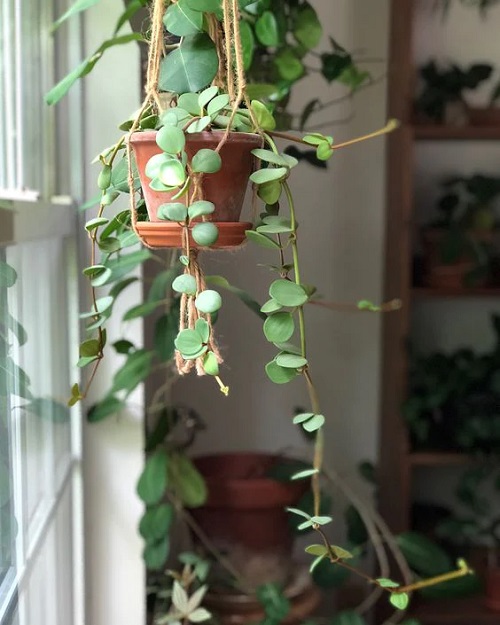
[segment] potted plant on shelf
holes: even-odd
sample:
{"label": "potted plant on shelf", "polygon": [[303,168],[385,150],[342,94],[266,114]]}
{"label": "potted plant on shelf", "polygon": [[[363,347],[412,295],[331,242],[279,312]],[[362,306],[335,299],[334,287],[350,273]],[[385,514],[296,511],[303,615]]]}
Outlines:
{"label": "potted plant on shelf", "polygon": [[442,288],[459,289],[463,287],[484,285],[492,279],[492,264],[494,244],[493,234],[496,226],[495,201],[500,193],[500,178],[479,174],[468,177],[453,177],[443,182],[444,192],[437,205],[440,217],[422,230],[422,240],[424,255],[424,285],[434,288]]}
{"label": "potted plant on shelf", "polygon": [[463,126],[469,124],[469,116],[467,104],[464,92],[476,89],[480,84],[489,79],[493,71],[493,66],[482,63],[473,64],[465,70],[454,63],[447,69],[440,69],[435,61],[431,60],[418,71],[423,84],[419,94],[415,101],[415,111],[418,123],[428,123],[447,124],[455,126]]}
{"label": "potted plant on shelf", "polygon": [[483,579],[485,595],[485,604],[491,611],[500,612],[500,563],[499,559],[500,537],[500,518],[494,504],[498,498],[500,471],[497,458],[491,456],[482,458],[477,465],[468,469],[462,474],[455,492],[462,510],[452,513],[448,519],[442,521],[438,529],[439,534],[462,549],[467,548],[480,553],[485,553],[486,557],[478,559],[478,572]]}
{"label": "potted plant on shelf", "polygon": [[500,361],[500,325],[498,317],[494,314],[492,322],[496,337],[496,344],[490,352],[479,354],[470,349],[461,348],[449,354],[433,353],[426,355],[412,354],[410,373],[410,394],[403,407],[403,415],[409,426],[415,448],[429,450],[437,449],[470,453],[483,453],[496,454],[500,449],[500,383],[498,372]]}
{"label": "potted plant on shelf", "polygon": [[[224,395],[229,392],[220,375],[222,359],[214,333],[215,317],[222,305],[221,295],[212,286],[230,287],[221,277],[207,285],[200,260],[200,251],[223,242],[224,247],[237,245],[245,238],[277,253],[276,277],[269,286],[269,300],[260,307],[251,302],[263,319],[264,336],[276,351],[266,368],[267,377],[276,384],[285,384],[301,376],[309,394],[311,406],[294,417],[293,423],[314,437],[314,452],[306,467],[291,475],[293,481],[308,480],[312,493],[312,510],[291,506],[287,509],[302,530],[313,529],[319,541],[306,549],[314,558],[311,569],[323,564],[349,569],[367,580],[377,596],[385,593],[394,609],[406,609],[410,594],[422,584],[401,584],[384,576],[372,577],[346,563],[351,553],[331,543],[328,533],[332,517],[322,514],[321,476],[325,473],[323,427],[325,422],[308,360],[304,308],[315,290],[304,282],[300,270],[297,211],[288,180],[298,161],[277,149],[278,138],[314,148],[318,160],[328,160],[339,148],[392,131],[398,125],[392,121],[379,131],[342,144],[318,132],[299,137],[276,130],[276,122],[266,102],[249,98],[244,69],[244,49],[239,11],[249,3],[233,0],[195,2],[154,0],[151,22],[151,38],[145,99],[134,119],[126,124],[127,134],[99,155],[101,199],[97,216],[85,223],[91,242],[91,265],[84,270],[91,283],[91,307],[87,314],[89,335],[80,347],[80,365],[92,367],[86,388],[72,387],[71,405],[84,398],[107,348],[106,323],[112,314],[114,303],[133,278],[128,277],[129,270],[153,254],[147,249],[124,254],[125,250],[140,241],[147,247],[181,248],[181,254],[168,253],[168,267],[154,280],[152,298],[127,313],[128,319],[153,313],[166,305],[167,310],[158,326],[154,353],[122,340],[113,347],[126,356],[126,364],[116,373],[110,394],[90,412],[90,420],[97,420],[119,409],[130,390],[150,375],[156,358],[170,367],[164,384],[155,395],[151,410],[158,420],[147,441],[151,453],[137,488],[147,507],[140,529],[147,543],[145,556],[151,568],[162,568],[169,550],[168,533],[174,512],[187,519],[184,506],[210,506],[199,472],[173,437],[176,420],[172,414],[164,414],[164,403],[171,380],[192,370],[215,379]],[[239,204],[247,179],[253,183],[256,197],[265,205],[254,227],[241,226],[224,212],[230,204]],[[214,183],[235,162],[244,187],[229,197],[221,197]],[[120,192],[130,193],[131,212],[109,213]],[[461,562],[456,570],[436,581],[469,575],[469,568]],[[236,224],[239,239],[224,240],[225,224]],[[179,41],[165,44],[164,24]],[[236,153],[227,152],[232,143],[244,143]],[[366,301],[362,309],[383,310]],[[101,296],[97,289],[112,286],[108,294]]]}

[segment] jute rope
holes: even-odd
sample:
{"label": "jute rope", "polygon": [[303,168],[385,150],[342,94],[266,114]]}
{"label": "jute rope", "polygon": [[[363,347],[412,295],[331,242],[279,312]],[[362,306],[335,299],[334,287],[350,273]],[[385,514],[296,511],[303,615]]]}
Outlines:
{"label": "jute rope", "polygon": [[[219,70],[213,82],[222,89],[226,89],[230,98],[231,112],[228,125],[216,148],[217,153],[221,151],[229,137],[233,121],[240,105],[245,102],[255,127],[259,127],[252,113],[246,90],[242,42],[239,24],[239,9],[237,0],[223,0],[223,35],[215,16],[209,17],[209,33],[216,47],[219,60]],[[158,88],[161,61],[163,54],[163,18],[167,0],[154,0],[151,15],[151,39],[149,47],[145,98],[129,132],[127,143],[128,178],[132,227],[144,245],[151,248],[138,231],[137,224],[138,218],[135,191],[130,137],[138,130],[142,116],[149,107],[153,110],[162,111]],[[179,330],[194,329],[197,319],[204,318],[210,326],[210,334],[208,349],[213,352],[219,364],[223,361],[213,335],[211,316],[199,312],[195,305],[195,296],[181,294]],[[183,272],[195,278],[198,293],[206,289],[206,285],[203,272],[198,259],[198,250],[191,246],[188,227],[185,226],[182,233],[183,254],[189,261]],[[177,350],[175,358],[177,369],[182,376],[195,368],[198,375],[204,375],[203,358],[186,361]],[[203,175],[189,172],[192,184],[188,203],[203,199]]]}

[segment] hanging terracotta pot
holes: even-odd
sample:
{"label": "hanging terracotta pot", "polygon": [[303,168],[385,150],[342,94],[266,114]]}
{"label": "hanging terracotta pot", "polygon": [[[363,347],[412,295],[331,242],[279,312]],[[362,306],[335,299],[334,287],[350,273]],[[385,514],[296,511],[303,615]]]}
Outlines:
{"label": "hanging terracotta pot", "polygon": [[278,481],[267,476],[270,469],[278,463],[287,462],[283,458],[263,453],[232,453],[201,457],[194,460],[196,466],[204,478],[208,489],[208,497],[204,507],[192,509],[193,516],[214,545],[227,556],[235,568],[251,587],[257,587],[264,583],[273,582],[284,584],[288,581],[292,568],[292,553],[294,534],[286,507],[295,505],[310,486],[307,480],[291,481]]}
{"label": "hanging terracotta pot", "polygon": [[[216,209],[209,219],[217,224],[219,229],[219,239],[213,247],[231,247],[241,244],[245,238],[245,231],[251,228],[251,224],[239,220],[250,176],[255,167],[255,158],[251,151],[261,146],[262,140],[260,136],[255,134],[232,132],[220,151],[223,166],[217,173],[203,175],[201,189],[202,198],[213,203]],[[174,201],[186,203],[186,196],[173,201],[174,193],[151,190],[149,177],[145,173],[145,168],[151,157],[162,153],[156,142],[156,131],[135,132],[130,139],[135,157],[149,217],[149,222],[138,222],[137,227],[140,234],[148,244],[154,247],[182,247],[182,227],[175,223],[160,220],[157,215],[158,208],[163,204]],[[216,149],[224,134],[223,130],[186,134],[186,151],[189,161],[201,149]],[[191,240],[191,244],[194,248],[199,246]]]}

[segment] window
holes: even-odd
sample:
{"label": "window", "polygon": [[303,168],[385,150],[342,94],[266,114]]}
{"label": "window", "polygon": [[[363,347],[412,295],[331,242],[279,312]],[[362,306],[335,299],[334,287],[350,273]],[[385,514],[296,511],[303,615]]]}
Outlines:
{"label": "window", "polygon": [[[80,461],[80,416],[77,409],[68,410],[66,403],[71,384],[78,380],[71,364],[77,360],[71,346],[77,345],[77,275],[74,233],[75,211],[71,197],[79,195],[78,182],[70,167],[80,162],[81,142],[78,112],[69,122],[68,101],[55,111],[45,106],[42,95],[78,58],[80,37],[78,19],[54,40],[49,32],[55,16],[64,10],[65,1],[0,0],[0,197],[0,625],[83,625],[82,589],[83,567]],[[81,110],[78,90],[71,93],[72,110]]]}

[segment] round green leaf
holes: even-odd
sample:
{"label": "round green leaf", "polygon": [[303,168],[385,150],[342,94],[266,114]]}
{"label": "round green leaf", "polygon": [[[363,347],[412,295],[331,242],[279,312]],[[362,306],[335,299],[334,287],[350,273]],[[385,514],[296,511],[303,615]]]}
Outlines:
{"label": "round green leaf", "polygon": [[217,13],[221,8],[221,0],[186,0],[187,5],[194,10],[211,13]]}
{"label": "round green leaf", "polygon": [[185,222],[187,218],[188,213],[188,209],[184,204],[180,203],[167,203],[162,205],[158,208],[157,215],[159,219],[168,220],[178,222]]}
{"label": "round green leaf", "polygon": [[[185,146],[185,136],[183,130],[174,125],[168,125],[161,128],[156,135],[156,144],[165,152],[172,155],[180,154]],[[176,6],[175,4],[170,6]]]}
{"label": "round green leaf", "polygon": [[271,381],[277,384],[284,384],[289,382],[295,378],[297,374],[295,370],[291,369],[282,368],[273,360],[266,365],[265,369],[268,376]]}
{"label": "round green leaf", "polygon": [[180,94],[199,91],[211,83],[218,70],[218,58],[214,43],[206,33],[201,33],[194,35],[189,35],[183,38],[179,48],[168,54],[162,61],[160,71],[159,84],[160,90]]}
{"label": "round green leaf", "polygon": [[139,479],[137,486],[137,492],[142,501],[147,505],[153,505],[159,502],[166,490],[167,486],[167,473],[168,457],[164,449],[156,452],[147,459],[145,467]]}
{"label": "round green leaf", "polygon": [[208,352],[205,357],[203,364],[204,371],[209,375],[215,376],[219,375],[219,365],[216,357],[213,352]]}
{"label": "round green leaf", "polygon": [[211,124],[212,120],[210,116],[206,115],[197,120],[190,124],[186,130],[187,133],[196,133],[204,131],[207,127]]}
{"label": "round green leaf", "polygon": [[276,361],[281,367],[290,368],[299,368],[304,367],[307,363],[307,359],[293,354],[285,353],[277,356]]}
{"label": "round green leaf", "polygon": [[273,299],[269,299],[261,308],[261,312],[268,314],[273,313],[278,311],[283,307]]}
{"label": "round green leaf", "polygon": [[189,274],[183,274],[176,277],[172,283],[172,287],[176,292],[183,293],[193,296],[196,294],[197,288],[197,284],[195,278]]}
{"label": "round green leaf", "polygon": [[276,122],[272,114],[264,104],[258,100],[251,100],[251,107],[254,115],[261,129],[266,130],[274,130],[276,126]]}
{"label": "round green leaf", "polygon": [[158,570],[164,567],[168,557],[170,544],[168,536],[166,536],[159,541],[147,544],[143,552],[143,558],[148,570]]}
{"label": "round green leaf", "polygon": [[284,306],[289,306],[291,307],[300,306],[306,303],[308,299],[308,295],[302,286],[288,280],[282,279],[273,282],[270,287],[269,291],[269,295],[279,303]]}
{"label": "round green leaf", "polygon": [[316,153],[317,158],[322,161],[326,161],[327,160],[333,155],[334,151],[328,143],[329,142],[322,142],[317,146]]}
{"label": "round green leaf", "polygon": [[203,27],[203,13],[192,9],[186,0],[178,0],[178,2],[170,4],[164,16],[164,24],[167,30],[172,34],[180,37],[197,33],[202,31]]}
{"label": "round green leaf", "polygon": [[199,94],[198,99],[198,103],[200,110],[205,109],[209,102],[217,95],[219,90],[217,86],[211,86],[203,91],[203,92]]}
{"label": "round green leaf", "polygon": [[185,329],[180,332],[174,342],[176,349],[183,354],[189,355],[198,353],[202,349],[203,345],[200,335],[196,330],[190,329]]}
{"label": "round green leaf", "polygon": [[198,333],[203,343],[207,343],[209,339],[210,335],[210,326],[206,320],[201,318],[196,321],[195,325],[195,329]]}
{"label": "round green leaf", "polygon": [[201,312],[206,314],[210,314],[214,313],[220,309],[222,305],[222,299],[220,295],[217,291],[211,290],[207,290],[200,292],[195,301],[195,305],[197,309]]}
{"label": "round green leaf", "polygon": [[305,70],[304,66],[302,62],[291,48],[285,48],[278,53],[274,59],[275,64],[281,77],[285,80],[293,82],[299,79],[304,74]]}
{"label": "round green leaf", "polygon": [[263,46],[275,47],[279,45],[279,35],[277,21],[275,15],[270,11],[264,11],[264,13],[260,16],[255,25],[255,33],[258,39]]}
{"label": "round green leaf", "polygon": [[222,163],[219,153],[214,150],[208,149],[201,149],[193,156],[191,165],[194,172],[197,173],[215,173],[220,170]]}
{"label": "round green leaf", "polygon": [[253,230],[247,230],[245,233],[247,238],[251,241],[262,247],[269,249],[280,249],[280,245],[275,241],[269,237],[259,233]]}
{"label": "round green leaf", "polygon": [[289,169],[282,167],[268,167],[270,168],[261,169],[253,173],[250,177],[251,181],[258,185],[274,181],[278,181],[283,179],[287,176]]}
{"label": "round green leaf", "polygon": [[273,181],[270,181],[259,185],[257,192],[258,196],[261,200],[267,204],[272,205],[276,203],[279,199],[281,195],[282,189],[281,183],[277,180]]}
{"label": "round green leaf", "polygon": [[228,105],[230,100],[228,94],[221,94],[212,99],[208,104],[207,111],[208,115],[213,119],[221,111]]}
{"label": "round green leaf", "polygon": [[203,478],[190,459],[183,454],[173,454],[169,466],[169,483],[177,496],[186,507],[198,507],[204,504],[207,498],[207,490],[205,482]]}
{"label": "round green leaf", "polygon": [[264,323],[263,330],[268,341],[274,343],[287,341],[293,335],[295,327],[294,319],[291,313],[287,312],[278,312],[269,316]]}
{"label": "round green leaf", "polygon": [[99,188],[104,191],[110,186],[111,182],[112,170],[110,165],[104,165],[98,177],[97,184]]}
{"label": "round green leaf", "polygon": [[240,34],[242,46],[244,69],[247,70],[249,69],[252,63],[254,54],[255,46],[255,39],[252,27],[250,25],[247,21],[243,20],[244,21],[240,21]]}
{"label": "round green leaf", "polygon": [[165,503],[148,509],[143,516],[139,524],[139,532],[144,539],[148,542],[159,540],[165,536],[169,530],[174,517],[174,512],[173,507],[169,504]]}
{"label": "round green leaf", "polygon": [[391,604],[395,607],[400,610],[405,610],[409,603],[409,595],[404,592],[399,593],[393,592],[390,596],[389,600]]}
{"label": "round green leaf", "polygon": [[258,227],[257,230],[260,233],[267,234],[271,234],[288,233],[293,232],[293,229],[290,220],[284,217],[278,216],[269,216],[264,218],[264,225]]}
{"label": "round green leaf", "polygon": [[184,167],[180,161],[172,159],[163,164],[160,169],[158,177],[161,183],[169,187],[178,187],[183,185],[186,179],[186,172]]}
{"label": "round green leaf", "polygon": [[294,35],[298,42],[304,46],[308,50],[315,48],[320,42],[322,35],[322,27],[318,17],[314,9],[309,5],[308,5],[297,12],[294,28]]}
{"label": "round green leaf", "polygon": [[195,202],[188,207],[188,215],[190,219],[195,219],[201,216],[208,215],[213,213],[215,209],[215,205],[211,202],[203,200]]}
{"label": "round green leaf", "polygon": [[192,236],[195,242],[202,246],[210,246],[216,243],[219,233],[218,229],[216,225],[210,222],[204,222],[195,225],[192,229]]}
{"label": "round green leaf", "polygon": [[324,415],[319,414],[315,414],[312,418],[306,421],[302,425],[303,429],[308,432],[312,432],[316,431],[322,427],[325,423],[325,419]]}

